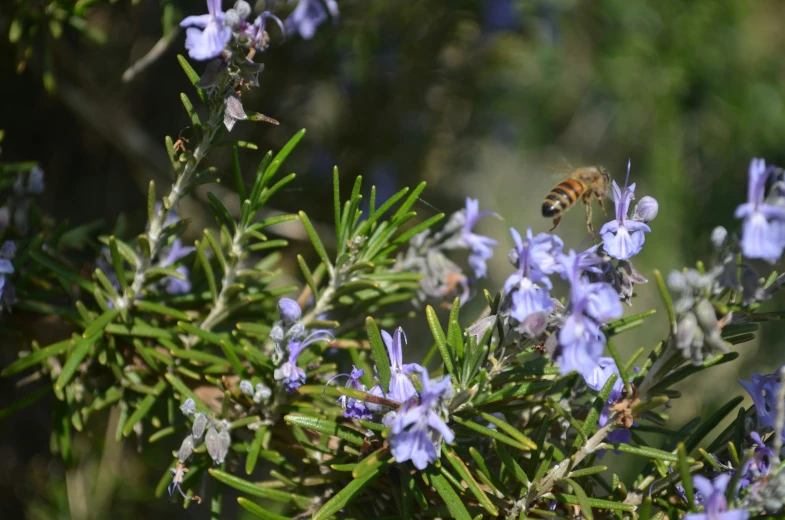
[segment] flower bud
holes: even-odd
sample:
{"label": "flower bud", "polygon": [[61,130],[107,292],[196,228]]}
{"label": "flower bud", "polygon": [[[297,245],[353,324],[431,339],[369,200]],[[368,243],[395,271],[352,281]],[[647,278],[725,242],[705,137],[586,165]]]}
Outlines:
{"label": "flower bud", "polygon": [[647,223],[655,219],[658,213],[658,202],[652,196],[645,196],[640,199],[636,205],[630,220],[646,222]]}
{"label": "flower bud", "polygon": [[685,275],[682,272],[674,270],[669,273],[667,280],[667,284],[669,288],[675,291],[684,291],[687,287],[687,283]]}
{"label": "flower bud", "polygon": [[247,396],[253,396],[254,392],[253,386],[251,382],[247,380],[242,380],[240,383],[239,387],[241,392]]}
{"label": "flower bud", "polygon": [[202,413],[195,414],[192,430],[193,437],[197,440],[201,438],[204,433],[209,420],[206,414]]}
{"label": "flower bud", "polygon": [[192,398],[188,398],[182,405],[180,408],[182,412],[186,416],[190,416],[194,415],[196,409],[194,400]]}
{"label": "flower bud", "polygon": [[251,13],[252,9],[248,2],[243,0],[239,0],[234,4],[233,9],[237,12],[241,19],[245,20]]}
{"label": "flower bud", "polygon": [[695,307],[695,313],[698,323],[705,333],[710,333],[717,329],[718,322],[714,308],[708,300],[702,299]]}
{"label": "flower bud", "polygon": [[508,260],[513,266],[517,267],[519,262],[519,256],[518,252],[516,248],[513,248],[509,250],[508,255]]}
{"label": "flower bud", "polygon": [[227,26],[233,28],[231,29],[236,30],[241,20],[240,14],[234,9],[228,9],[224,14],[224,19],[223,23]]}
{"label": "flower bud", "polygon": [[[693,341],[697,324],[697,318],[692,312],[688,312],[680,320],[677,325],[676,346],[683,351],[688,351]],[[683,352],[683,356],[687,357],[688,352]]]}
{"label": "flower bud", "polygon": [[194,449],[194,439],[192,435],[188,435],[183,441],[177,455],[180,462],[184,462],[192,456]]}
{"label": "flower bud", "polygon": [[214,461],[214,463],[219,464],[223,463],[228,453],[229,447],[231,443],[231,438],[228,431],[228,427],[224,425],[220,432],[217,431],[214,424],[211,425],[207,432],[205,439],[205,443],[208,453]]}
{"label": "flower bud", "polygon": [[716,250],[720,250],[725,242],[728,234],[727,230],[723,226],[718,226],[714,228],[711,234],[711,241],[715,249]]}
{"label": "flower bud", "polygon": [[281,319],[286,326],[290,327],[296,323],[301,317],[302,313],[299,304],[294,300],[286,298],[281,298],[278,303],[278,306]]}
{"label": "flower bud", "polygon": [[254,402],[259,403],[263,401],[268,400],[271,396],[272,392],[270,388],[265,385],[261,383],[258,383],[255,388],[255,391],[253,397]]}

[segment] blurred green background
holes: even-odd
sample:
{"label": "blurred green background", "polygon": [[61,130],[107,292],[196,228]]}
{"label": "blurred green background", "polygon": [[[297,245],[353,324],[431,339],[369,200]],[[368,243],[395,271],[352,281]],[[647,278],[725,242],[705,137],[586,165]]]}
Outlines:
{"label": "blurred green background", "polygon": [[[661,209],[635,267],[649,279],[655,266],[664,272],[711,257],[710,232],[717,224],[739,229],[732,212],[746,197],[746,170],[751,156],[785,165],[785,3],[773,0],[676,1],[470,0],[339,0],[341,19],[322,26],[312,41],[274,37],[258,87],[243,99],[246,107],[278,119],[281,126],[239,123],[232,136],[256,143],[262,151],[280,147],[300,127],[309,132],[286,168],[299,174],[296,187],[281,194],[276,203],[280,211],[307,209],[312,219],[331,225],[330,183],[333,165],[339,166],[344,189],[360,174],[383,195],[426,179],[429,185],[417,210],[424,216],[460,209],[466,196],[479,197],[481,208],[497,211],[505,221],[484,220],[480,229],[501,241],[484,287],[499,288],[510,271],[505,254],[511,243],[507,227],[547,231],[551,224],[540,216],[541,200],[557,180],[553,174],[574,165],[603,164],[619,182],[630,157],[638,196],[653,195]],[[170,30],[183,15],[204,13],[203,1],[97,2],[84,12],[86,26],[105,35],[86,35],[67,22],[59,32],[50,25],[53,1],[6,2],[0,10],[0,32],[11,35],[14,19],[40,26],[33,36],[12,45],[5,36],[0,46],[3,143],[1,161],[39,160],[46,172],[47,189],[41,204],[54,218],[78,225],[98,220],[101,232],[120,226],[132,237],[144,224],[143,195],[150,177],[164,187],[169,175],[162,137],[188,137],[187,119],[177,95],[191,90],[174,57],[183,50],[183,35]],[[46,402],[0,424],[0,497],[4,518],[176,518],[206,518],[205,505],[185,511],[166,500],[154,499],[151,493],[171,446],[157,446],[139,455],[133,441],[115,445],[110,416],[77,439],[78,466],[67,473],[48,453],[51,419]],[[736,380],[755,371],[771,372],[783,362],[783,326],[767,325],[756,342],[741,346],[742,359],[690,381],[685,397],[675,402],[670,414],[677,425],[713,410],[742,391]],[[627,354],[664,338],[666,327],[662,314],[645,327],[623,337],[620,346]],[[570,248],[587,238],[581,208],[569,212],[557,230]],[[163,37],[172,39],[158,59],[127,82],[122,75]],[[193,218],[192,231],[206,226],[205,191],[199,191],[180,211]],[[405,325],[413,348],[427,348],[430,340],[421,318]],[[662,308],[651,283],[639,289],[634,309]],[[313,254],[295,225],[287,232],[294,243],[290,253]],[[256,1],[255,11],[270,9],[284,18],[294,4]],[[16,399],[12,383],[1,380],[0,406]],[[242,157],[249,175],[263,154],[244,150]],[[228,154],[214,154],[208,162],[226,171]],[[15,345],[0,352],[2,366],[15,357]],[[231,183],[208,189],[225,195]],[[602,213],[595,210],[595,227],[602,224]],[[96,253],[87,245],[85,259]]]}

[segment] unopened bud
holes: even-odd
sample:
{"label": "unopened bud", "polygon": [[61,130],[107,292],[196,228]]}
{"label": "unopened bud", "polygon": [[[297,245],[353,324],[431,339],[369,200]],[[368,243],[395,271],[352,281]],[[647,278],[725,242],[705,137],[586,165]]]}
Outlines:
{"label": "unopened bud", "polygon": [[298,303],[291,299],[283,298],[278,301],[278,306],[281,319],[285,325],[289,327],[301,319],[302,312]]}
{"label": "unopened bud", "polygon": [[182,405],[180,408],[183,414],[190,417],[190,416],[194,415],[196,409],[194,400],[192,398],[188,398]]}
{"label": "unopened bud", "polygon": [[211,425],[207,432],[205,439],[205,443],[208,453],[217,465],[223,463],[228,453],[229,447],[231,443],[231,438],[226,425],[225,424],[219,433],[216,429],[215,425]]}
{"label": "unopened bud", "polygon": [[508,255],[508,260],[513,266],[517,267],[519,262],[519,256],[518,252],[516,248],[513,248],[509,250]]}
{"label": "unopened bud", "polygon": [[198,440],[203,436],[206,427],[209,421],[208,417],[203,413],[197,413],[194,418],[194,422],[192,428],[192,432],[194,439]]}
{"label": "unopened bud", "polygon": [[728,234],[727,230],[723,226],[718,226],[714,228],[711,234],[711,241],[715,250],[720,250],[725,242]]}
{"label": "unopened bud", "polygon": [[[694,313],[688,312],[680,320],[677,325],[676,345],[681,350],[685,351],[689,349],[693,341],[697,325],[697,319]],[[685,358],[687,353],[685,352]]]}
{"label": "unopened bud", "polygon": [[253,385],[250,381],[246,380],[242,380],[240,383],[239,387],[241,392],[247,396],[253,396],[254,392]]}
{"label": "unopened bud", "polygon": [[647,223],[655,219],[658,213],[658,202],[652,196],[645,196],[639,200],[635,207],[631,220]]}
{"label": "unopened bud", "polygon": [[4,242],[0,248],[0,258],[10,259],[14,258],[17,249],[15,243],[9,240]]}
{"label": "unopened bud", "polygon": [[718,322],[714,308],[708,300],[702,299],[695,307],[695,313],[698,323],[705,333],[710,333],[717,329]]}
{"label": "unopened bud", "polygon": [[251,13],[252,9],[248,2],[243,0],[239,0],[234,4],[233,8],[243,20],[247,18]]}
{"label": "unopened bud", "polygon": [[685,275],[679,271],[671,271],[668,276],[667,280],[667,284],[669,288],[675,291],[682,291],[687,288],[687,284]]}
{"label": "unopened bud", "polygon": [[224,18],[223,23],[227,26],[236,29],[242,19],[239,13],[234,9],[230,9],[224,13]]}
{"label": "unopened bud", "polygon": [[194,449],[194,439],[192,435],[188,435],[183,441],[177,455],[180,462],[184,462],[192,456]]}
{"label": "unopened bud", "polygon": [[253,398],[254,402],[259,403],[262,401],[268,400],[271,396],[272,392],[270,388],[265,385],[261,383],[258,383],[255,388],[255,390]]}

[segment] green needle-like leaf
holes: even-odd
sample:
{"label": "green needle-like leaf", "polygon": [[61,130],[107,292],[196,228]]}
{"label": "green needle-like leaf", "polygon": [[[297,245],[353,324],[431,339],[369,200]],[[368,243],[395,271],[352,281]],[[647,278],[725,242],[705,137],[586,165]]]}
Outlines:
{"label": "green needle-like leaf", "polygon": [[301,211],[298,214],[301,222],[315,249],[318,256],[327,269],[328,275],[332,281],[334,275],[334,269],[327,254],[326,250],[321,240],[305,212]]}
{"label": "green needle-like leaf", "polygon": [[294,505],[303,510],[307,509],[312,503],[312,499],[305,496],[260,486],[248,481],[225,472],[218,469],[208,469],[210,475],[220,482],[241,492],[254,496],[279,502]]}
{"label": "green needle-like leaf", "polygon": [[432,306],[426,306],[426,315],[428,323],[435,341],[443,360],[445,367],[450,374],[456,377],[454,359],[454,353],[451,346],[448,343],[435,311]]}
{"label": "green needle-like leaf", "polygon": [[238,497],[237,502],[241,507],[255,516],[264,520],[289,520],[289,517],[283,516],[270,512],[253,502],[243,497]]}
{"label": "green needle-like leaf", "polygon": [[80,338],[76,340],[73,351],[69,355],[58,377],[54,387],[57,392],[62,391],[66,384],[68,384],[86,356],[90,349],[100,337],[101,332],[97,332],[91,336],[86,338]]}
{"label": "green needle-like leaf", "polygon": [[371,317],[366,317],[366,331],[370,344],[373,357],[380,380],[382,389],[389,389],[390,381],[392,376],[390,368],[390,362],[385,345],[383,341],[376,321]]}
{"label": "green needle-like leaf", "polygon": [[366,473],[360,477],[356,478],[334,496],[317,511],[313,516],[313,520],[325,520],[329,518],[345,507],[349,502],[357,496],[370,484],[386,472],[393,462],[392,456],[390,457],[374,470]]}
{"label": "green needle-like leaf", "polygon": [[571,478],[566,477],[561,479],[561,480],[569,485],[574,492],[581,510],[582,516],[588,520],[593,520],[593,514],[588,496],[581,486]]}
{"label": "green needle-like leaf", "polygon": [[453,517],[458,520],[473,520],[461,499],[447,479],[435,466],[431,465],[425,471],[429,479],[431,484],[445,503],[449,511]]}
{"label": "green needle-like leaf", "polygon": [[671,335],[675,337],[677,329],[676,317],[672,300],[663,277],[659,270],[655,269],[653,273],[655,278],[658,290],[663,301],[666,307],[670,327]]}
{"label": "green needle-like leaf", "polygon": [[694,499],[694,491],[691,477],[689,464],[687,460],[687,451],[684,443],[680,442],[677,449],[678,457],[678,469],[680,473],[683,486],[687,501],[691,511],[696,511]]}
{"label": "green needle-like leaf", "polygon": [[476,498],[482,507],[492,516],[498,516],[498,508],[493,504],[485,493],[481,488],[463,461],[450,449],[445,447],[443,451],[444,456],[454,469],[461,479],[465,482],[469,489]]}
{"label": "green needle-like leaf", "polygon": [[285,422],[290,425],[312,430],[334,436],[340,438],[358,446],[362,446],[364,441],[364,437],[362,433],[346,426],[340,425],[334,422],[309,416],[288,414],[284,418]]}

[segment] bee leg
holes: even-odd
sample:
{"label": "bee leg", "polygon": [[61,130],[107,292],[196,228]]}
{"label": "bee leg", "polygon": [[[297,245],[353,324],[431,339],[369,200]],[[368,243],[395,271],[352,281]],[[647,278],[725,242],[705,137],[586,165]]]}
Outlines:
{"label": "bee leg", "polygon": [[591,235],[595,235],[592,220],[592,208],[590,199],[584,199],[584,204],[586,212],[586,222],[588,230]]}
{"label": "bee leg", "polygon": [[608,216],[607,215],[607,212],[604,206],[604,202],[602,197],[601,197],[599,193],[595,192],[599,205],[603,211],[604,215]]}
{"label": "bee leg", "polygon": [[555,218],[554,219],[554,223],[553,227],[549,230],[549,232],[553,231],[558,225],[562,217],[561,215]]}

